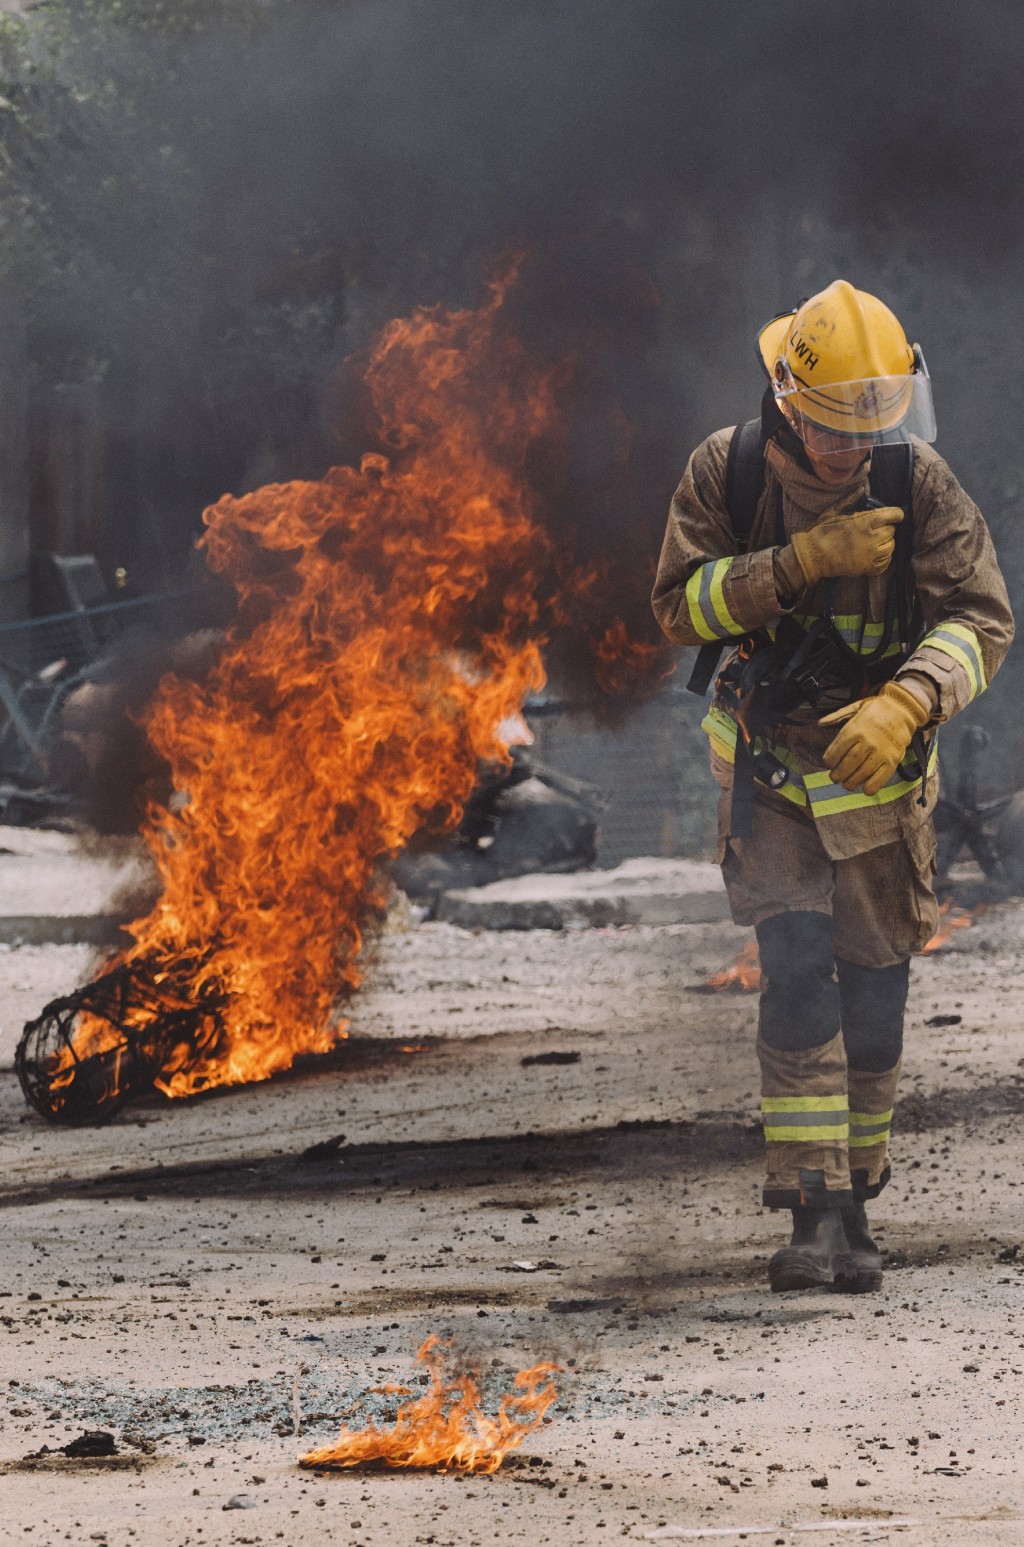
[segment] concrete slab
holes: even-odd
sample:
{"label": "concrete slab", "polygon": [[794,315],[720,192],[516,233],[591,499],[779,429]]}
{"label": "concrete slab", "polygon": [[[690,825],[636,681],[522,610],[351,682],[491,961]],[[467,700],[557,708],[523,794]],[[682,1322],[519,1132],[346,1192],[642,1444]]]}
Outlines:
{"label": "concrete slab", "polygon": [[140,850],[127,843],[112,844],[107,852],[87,853],[72,834],[0,825],[0,943],[12,945],[56,943],[102,945],[116,940],[119,924],[136,911],[132,901],[146,892],[146,865]]}
{"label": "concrete slab", "polygon": [[729,917],[727,898],[718,866],[707,862],[649,857],[628,860],[612,870],[523,876],[482,887],[449,892],[441,897],[436,913],[440,920],[466,928],[507,929],[558,929],[628,924],[659,925],[715,922]]}

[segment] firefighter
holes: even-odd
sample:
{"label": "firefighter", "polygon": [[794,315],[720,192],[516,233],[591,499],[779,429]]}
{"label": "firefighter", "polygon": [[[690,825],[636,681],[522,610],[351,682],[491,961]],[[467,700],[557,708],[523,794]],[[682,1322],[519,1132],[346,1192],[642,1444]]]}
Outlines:
{"label": "firefighter", "polygon": [[984,519],[937,451],[930,383],[922,354],[884,303],[840,280],[760,330],[757,354],[769,381],[760,422],[714,433],[693,452],[672,502],[653,595],[655,615],[670,640],[701,649],[691,686],[703,692],[725,647],[729,649],[704,726],[720,791],[718,852],[734,921],[757,931],[763,978],[757,1038],[766,1154],[765,1206],[793,1211],[793,1237],[769,1261],[772,1290],[825,1287],[856,1293],[881,1287],[881,1262],[864,1210],[890,1180],[889,1136],[899,1077],[910,961],[936,930],[933,809],[937,793],[936,728],[986,690],[1014,634],[1008,597]]}

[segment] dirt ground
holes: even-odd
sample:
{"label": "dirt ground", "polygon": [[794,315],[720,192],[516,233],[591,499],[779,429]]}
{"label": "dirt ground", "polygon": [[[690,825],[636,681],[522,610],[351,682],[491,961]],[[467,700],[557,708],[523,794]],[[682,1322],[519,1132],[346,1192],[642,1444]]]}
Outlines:
{"label": "dirt ground", "polygon": [[[889,1264],[881,1295],[768,1294],[765,1261],[784,1236],[785,1217],[760,1210],[753,998],[692,992],[746,937],[728,924],[488,935],[431,923],[386,938],[338,1058],[261,1087],[132,1109],[101,1130],[51,1129],[25,1108],[10,1062],[20,1023],[86,971],[87,947],[29,946],[0,950],[0,1373],[0,1543],[106,1543],[110,1547],[226,1547],[230,1544],[606,1543],[612,1538],[853,1542],[1020,1543],[1024,1538],[1021,1395],[1024,1388],[1024,1231],[1022,1211],[1024,904],[994,908],[947,951],[915,963],[895,1182],[873,1209]],[[492,1399],[519,1368],[547,1356],[563,1365],[558,1405],[515,1463],[488,1477],[306,1473],[295,1457],[362,1415],[384,1418],[394,1400],[369,1388],[416,1378],[414,1350],[430,1332],[448,1337],[483,1368]],[[49,1454],[88,1427],[116,1435],[115,1458],[77,1462]],[[549,1051],[578,1052],[574,1064],[523,1064]],[[955,1025],[927,1026],[937,1013],[961,1017]]]}

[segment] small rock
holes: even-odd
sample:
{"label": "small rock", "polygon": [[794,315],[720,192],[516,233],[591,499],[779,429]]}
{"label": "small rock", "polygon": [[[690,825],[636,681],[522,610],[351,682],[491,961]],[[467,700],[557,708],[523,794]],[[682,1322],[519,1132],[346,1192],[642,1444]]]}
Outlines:
{"label": "small rock", "polygon": [[70,1458],[92,1458],[112,1456],[118,1452],[113,1434],[102,1431],[86,1431],[61,1449],[63,1453]]}
{"label": "small rock", "polygon": [[817,1488],[827,1488],[829,1484],[827,1476],[823,1476],[819,1478],[811,1478],[811,1486]]}
{"label": "small rock", "polygon": [[252,1499],[248,1494],[240,1493],[231,1497],[222,1507],[223,1511],[238,1509],[251,1509],[259,1507],[256,1500]]}

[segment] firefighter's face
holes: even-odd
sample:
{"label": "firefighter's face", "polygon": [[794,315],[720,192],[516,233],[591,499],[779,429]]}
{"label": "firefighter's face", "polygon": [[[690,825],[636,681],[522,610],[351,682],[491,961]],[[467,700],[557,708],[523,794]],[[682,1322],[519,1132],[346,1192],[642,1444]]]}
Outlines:
{"label": "firefighter's face", "polygon": [[825,456],[817,454],[805,445],[805,453],[815,475],[823,483],[830,486],[837,486],[849,482],[866,461],[869,454],[868,450],[862,447],[853,448],[843,453],[835,453]]}

